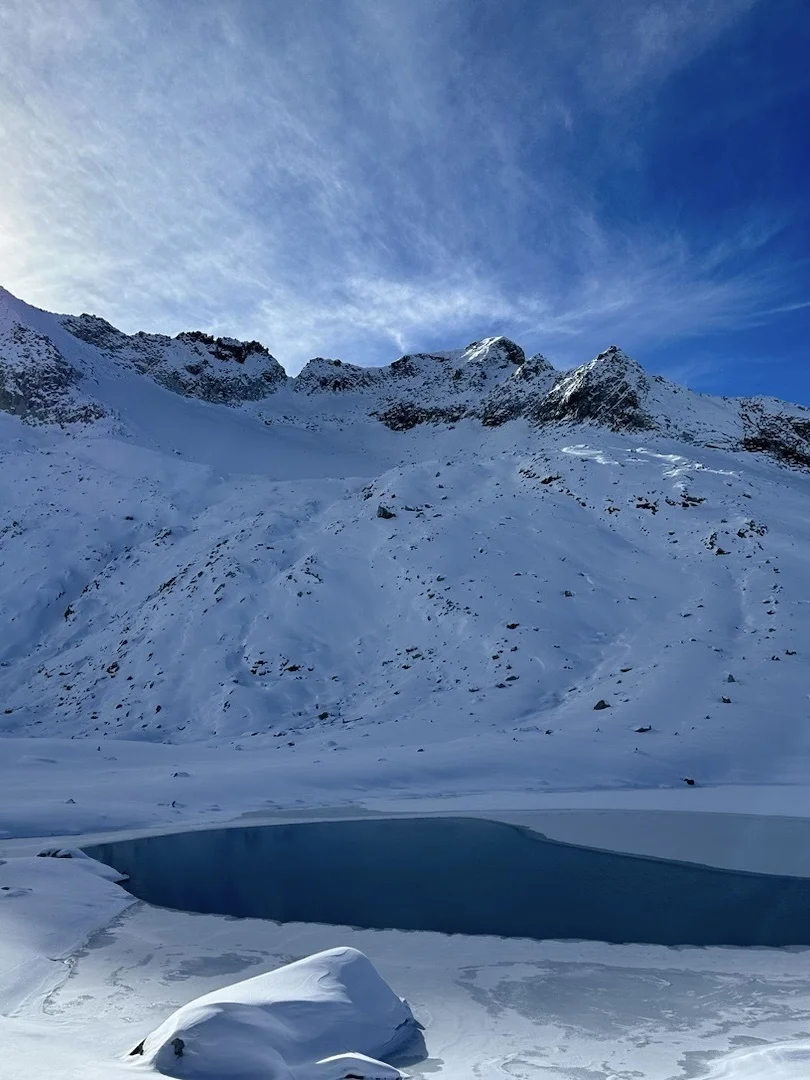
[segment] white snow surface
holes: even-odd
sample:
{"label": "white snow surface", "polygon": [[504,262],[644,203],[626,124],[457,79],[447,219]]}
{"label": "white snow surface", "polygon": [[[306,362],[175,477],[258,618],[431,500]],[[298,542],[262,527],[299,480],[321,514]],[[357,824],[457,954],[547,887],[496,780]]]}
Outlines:
{"label": "white snow surface", "polygon": [[[515,940],[293,924],[197,915],[136,904],[120,890],[121,904],[115,916],[102,903],[108,884],[98,879],[96,899],[84,894],[99,929],[93,934],[85,922],[86,943],[73,942],[67,961],[52,958],[48,980],[25,997],[4,996],[0,1005],[1,1075],[11,1080],[122,1080],[159,1075],[145,1058],[127,1056],[151,1027],[158,1028],[172,1011],[215,990],[227,999],[234,979],[255,976],[338,944],[365,953],[387,983],[407,999],[424,1032],[428,1058],[392,1055],[393,1066],[416,1080],[466,1080],[477,1076],[498,1080],[610,1080],[631,1075],[651,1080],[798,1080],[806,1075],[810,1000],[806,950],[693,948]],[[90,879],[73,860],[41,859],[61,876],[41,892],[55,924],[60,920],[61,895],[72,895],[77,879]],[[28,900],[18,895],[0,903],[18,911],[15,933],[25,932]],[[236,1055],[225,1068],[239,1069]],[[0,872],[24,860],[14,858]],[[231,1070],[216,1079],[232,1080]],[[4,931],[2,950],[10,945]]]}
{"label": "white snow surface", "polygon": [[707,1080],[780,1080],[804,1080],[810,1073],[810,1044],[797,1042],[782,1045],[759,1047],[734,1053],[714,1067],[711,1071]]}
{"label": "white snow surface", "polygon": [[[20,840],[142,828],[193,827],[250,815],[448,807],[524,813],[559,808],[808,815],[810,593],[806,409],[773,400],[708,398],[649,375],[617,349],[565,374],[498,337],[368,370],[320,359],[289,380],[266,349],[194,336],[122,335],[104,323],[42,313],[0,290],[0,823],[9,858],[0,865],[0,1032],[13,1079],[49,1077],[60,1053],[65,1077],[113,1077],[124,1044],[111,1039],[94,1017],[107,985],[88,976],[87,1004],[76,1004],[64,1052],[53,1047],[48,1003],[73,981],[81,944],[115,918],[130,919],[129,897],[78,859],[35,859]],[[712,1077],[804,1076],[807,1049],[726,1043]],[[620,1070],[573,1052],[541,1075],[608,1078]],[[368,936],[363,949],[378,966],[374,941],[419,954],[421,935]],[[681,857],[709,841],[667,826],[668,846]],[[536,1076],[541,1059],[523,1055],[491,1075]],[[798,1012],[795,1025],[761,1032],[770,1045],[799,1035],[807,1021]],[[643,1066],[651,1078],[674,1076],[671,1056]],[[463,1068],[485,1070],[486,1048],[478,1044]],[[124,1010],[153,1008],[133,988]],[[666,970],[671,951],[658,950],[651,968]],[[475,1039],[461,1017],[455,1045]],[[435,947],[428,945],[419,970],[426,980]],[[692,1029],[686,1020],[677,1038],[686,1053]],[[427,1011],[444,1007],[446,985]],[[577,1025],[567,1015],[554,1038]],[[308,952],[335,944],[321,935]],[[708,1077],[709,1061],[688,1073]],[[655,854],[646,835],[637,850]],[[381,503],[397,516],[377,518]]]}
{"label": "white snow surface", "polygon": [[[2,932],[0,951],[0,1016],[16,1012],[27,1001],[36,1000],[60,981],[68,958],[98,927],[119,914],[133,901],[116,883],[120,875],[78,852],[69,860],[24,856],[0,861],[0,925]],[[69,861],[70,869],[65,871],[64,864]]]}
{"label": "white snow surface", "polygon": [[[573,399],[596,378],[649,384],[644,407],[660,419],[656,429],[632,431],[516,419],[491,428],[473,417],[391,432],[350,392],[300,393],[291,379],[264,400],[220,405],[175,393],[64,330],[64,321],[5,297],[6,322],[47,338],[83,377],[79,385],[105,412],[95,424],[33,425],[0,413],[1,730],[8,736],[92,740],[106,758],[126,739],[128,764],[142,759],[130,743],[250,746],[252,759],[279,759],[281,788],[309,784],[314,766],[324,788],[382,788],[389,794],[676,785],[685,774],[704,784],[803,781],[807,775],[805,646],[810,582],[806,564],[808,475],[766,456],[730,448],[742,430],[740,403],[703,397],[648,377],[616,351],[561,377],[558,398]],[[482,373],[512,379],[521,371],[495,340],[452,353],[408,359],[402,376],[384,368],[374,378],[388,385],[416,381],[425,407],[424,378],[440,382],[447,365],[470,374],[461,397]],[[57,778],[50,831],[84,830],[92,823]],[[201,802],[193,772],[180,799]],[[122,824],[141,824],[150,801],[139,793],[140,813]],[[375,517],[381,502],[397,514],[390,520]],[[674,441],[671,433],[688,429],[694,442]],[[0,824],[17,833],[19,819]]]}
{"label": "white snow surface", "polygon": [[409,1007],[388,987],[365,956],[353,947],[328,950],[210,993],[181,1007],[143,1041],[143,1061],[164,1075],[191,1080],[342,1080],[348,1073],[370,1080],[401,1076],[399,1071],[367,1055],[386,1055],[406,1044],[417,1030]]}

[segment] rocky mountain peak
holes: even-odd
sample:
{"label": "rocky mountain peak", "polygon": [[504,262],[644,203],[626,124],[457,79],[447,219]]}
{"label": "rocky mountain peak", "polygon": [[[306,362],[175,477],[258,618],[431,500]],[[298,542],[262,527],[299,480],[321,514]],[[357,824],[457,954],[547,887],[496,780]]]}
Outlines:
{"label": "rocky mountain peak", "polygon": [[543,355],[538,353],[530,357],[520,364],[510,375],[510,380],[518,380],[526,382],[532,382],[556,377],[558,372],[548,360]]}
{"label": "rocky mountain peak", "polygon": [[88,313],[84,313],[78,316],[63,316],[60,320],[64,328],[75,337],[102,350],[115,351],[120,349],[127,336],[111,324],[102,318]]}
{"label": "rocky mountain peak", "polygon": [[[242,341],[228,337],[216,337],[201,331],[185,331],[176,335],[174,340],[193,347],[199,352],[203,350],[214,359],[224,362],[234,362],[243,365],[251,359],[256,359],[279,377],[285,377],[282,367],[265,346],[256,340]],[[276,370],[280,370],[280,376]]]}
{"label": "rocky mountain peak", "polygon": [[525,354],[522,348],[514,342],[503,336],[497,336],[470,343],[462,352],[465,362],[469,363],[484,364],[497,367],[519,366],[525,363]]}
{"label": "rocky mountain peak", "polygon": [[[142,332],[129,335],[95,315],[59,316],[31,307],[0,289],[0,409],[33,424],[83,424],[108,416],[112,423],[126,425],[126,395],[103,391],[107,375],[130,380],[127,392],[135,393],[142,375],[178,395],[251,411],[252,403],[262,403],[252,414],[267,423],[282,416],[285,423],[318,430],[333,425],[379,423],[401,433],[422,425],[451,427],[466,419],[490,428],[521,419],[537,429],[550,424],[589,424],[617,432],[649,431],[684,442],[766,454],[792,466],[810,467],[810,411],[771,399],[728,399],[699,394],[649,373],[615,344],[583,365],[560,373],[540,353],[527,358],[522,348],[504,336],[487,337],[451,351],[406,354],[388,366],[365,368],[333,358],[315,357],[292,379],[263,344],[187,330],[173,337]],[[304,396],[319,397],[318,404],[304,405]]]}
{"label": "rocky mountain peak", "polygon": [[365,368],[336,359],[317,357],[310,360],[292,382],[293,389],[304,393],[335,392],[340,393],[361,390],[379,383],[383,369],[375,368]]}
{"label": "rocky mountain peak", "polygon": [[559,376],[533,416],[538,421],[563,421],[596,423],[614,430],[640,430],[655,427],[655,420],[645,405],[651,382],[643,368],[617,346],[613,345],[596,356],[592,361]]}
{"label": "rocky mountain peak", "polygon": [[243,342],[227,337],[215,337],[202,331],[181,332],[173,338],[160,334],[150,334],[142,331],[129,336],[97,316],[84,314],[78,317],[68,316],[60,318],[61,326],[73,336],[97,349],[105,356],[146,375],[173,392],[219,404],[236,404],[265,397],[287,378],[284,368],[258,340]]}

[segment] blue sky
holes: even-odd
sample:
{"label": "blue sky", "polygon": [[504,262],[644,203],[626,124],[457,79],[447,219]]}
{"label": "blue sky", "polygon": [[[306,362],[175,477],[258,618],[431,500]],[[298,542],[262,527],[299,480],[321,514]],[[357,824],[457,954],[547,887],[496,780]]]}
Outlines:
{"label": "blue sky", "polygon": [[701,389],[729,393],[763,392],[810,402],[807,340],[810,317],[810,7],[802,0],[139,0],[3,0],[0,11],[0,284],[50,310],[97,312],[127,331],[197,328],[262,340],[292,372],[315,354],[367,364],[387,363],[406,350],[455,347],[490,333],[504,333],[563,367],[582,362],[615,341],[649,367]]}

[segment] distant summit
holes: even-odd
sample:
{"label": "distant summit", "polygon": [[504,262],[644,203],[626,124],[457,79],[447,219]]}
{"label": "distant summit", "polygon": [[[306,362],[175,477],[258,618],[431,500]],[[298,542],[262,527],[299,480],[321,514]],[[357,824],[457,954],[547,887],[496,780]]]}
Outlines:
{"label": "distant summit", "polygon": [[97,349],[109,358],[132,367],[173,392],[219,404],[231,404],[264,398],[278,382],[286,380],[286,374],[276,359],[257,341],[242,342],[229,338],[217,338],[200,331],[182,332],[175,337],[141,332],[128,336],[98,317],[84,314],[78,317],[66,316],[61,319],[62,326],[73,336]]}
{"label": "distant summit", "polygon": [[769,454],[790,465],[810,465],[810,409],[766,398],[718,398],[696,393],[647,372],[615,344],[572,371],[559,372],[540,354],[527,358],[521,346],[503,336],[488,337],[456,350],[406,354],[385,367],[365,368],[337,359],[320,357],[309,361],[297,377],[288,377],[275,357],[260,343],[189,331],[171,337],[141,332],[128,336],[97,315],[57,316],[27,306],[4,290],[0,291],[0,408],[32,424],[85,424],[107,419],[126,424],[126,407],[115,394],[107,401],[101,385],[128,373],[143,376],[174,394],[236,409],[260,410],[263,421],[310,428],[373,422],[403,433],[426,424],[452,426],[467,420],[491,428],[521,420],[533,426],[588,425],[616,432],[656,432],[687,442]]}

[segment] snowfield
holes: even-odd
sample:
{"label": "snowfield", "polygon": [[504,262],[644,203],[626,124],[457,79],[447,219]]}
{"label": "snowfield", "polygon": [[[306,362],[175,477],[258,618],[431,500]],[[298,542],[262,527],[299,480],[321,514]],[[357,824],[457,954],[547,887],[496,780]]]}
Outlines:
{"label": "snowfield", "polygon": [[[190,914],[134,903],[119,889],[117,910],[112,907],[117,886],[101,881],[94,891],[74,860],[12,858],[0,868],[0,882],[31,891],[2,901],[4,925],[19,939],[17,957],[29,981],[29,991],[2,997],[3,1075],[12,1080],[58,1077],[62,1080],[123,1080],[156,1075],[143,1056],[129,1056],[150,1028],[159,1029],[175,1011],[201,996],[232,984],[334,946],[355,948],[371,958],[382,979],[407,1001],[423,1031],[428,1056],[397,1054],[393,1067],[412,1077],[579,1080],[583,1075],[604,1080],[635,1074],[653,1080],[726,1080],[805,1080],[809,1058],[810,991],[806,950],[691,948],[499,939],[267,922]],[[59,877],[38,884],[28,873],[31,862],[50,865]],[[233,1056],[232,1070],[215,1074],[218,1080],[235,1080],[243,1059]],[[82,919],[66,924],[80,895],[85,903]],[[63,926],[58,942],[44,923]],[[4,956],[11,934],[3,933]]]}
{"label": "snowfield", "polygon": [[[653,377],[616,348],[565,374],[501,337],[368,370],[320,357],[292,380],[264,347],[199,334],[125,336],[101,320],[39,312],[0,289],[0,833],[8,860],[0,866],[0,1026],[18,1077],[54,1076],[48,1061],[63,1060],[65,1076],[112,1077],[134,1026],[159,1025],[178,1005],[245,975],[257,956],[194,982],[170,972],[194,969],[192,944],[165,958],[167,978],[189,990],[152,1001],[131,971],[109,1033],[96,1015],[111,974],[86,967],[142,962],[102,942],[109,919],[144,921],[174,934],[201,917],[146,911],[86,860],[32,859],[42,840],[142,828],[185,828],[250,815],[462,807],[513,813],[568,807],[809,815],[810,731],[808,727],[810,411],[769,399],[711,399]],[[392,932],[355,932],[372,964],[403,947],[432,988],[425,1042],[443,1076],[610,1076],[790,1077],[807,1074],[806,1051],[742,1045],[747,1024],[769,1043],[807,1030],[802,954],[728,952],[730,969],[770,981],[764,997],[781,1002],[778,972],[789,968],[796,1015],[783,1024],[742,1019],[742,990],[727,1023],[717,975],[714,1035],[699,1053],[680,997],[662,1030],[678,1015],[666,1053],[646,1058],[629,1035],[622,1066],[580,1052],[573,1007],[537,1049],[535,999],[513,1031],[514,1054],[485,1048],[474,1029],[489,1018],[495,1043],[515,1018],[501,1002],[475,1014],[485,991],[465,974],[462,945]],[[260,933],[267,968],[337,943],[323,928],[294,932],[270,925]],[[723,954],[619,946],[654,971],[692,963],[723,972]],[[579,963],[599,947],[524,943],[533,963]],[[426,970],[445,948],[465,1005],[434,1022],[450,985]],[[516,956],[516,943],[466,941],[473,956]],[[700,862],[699,828],[666,848]],[[417,1003],[415,969],[400,983],[380,969],[396,992]],[[50,1024],[54,993],[63,1001],[85,980],[88,988]],[[661,854],[652,835],[640,841],[643,854]]]}

